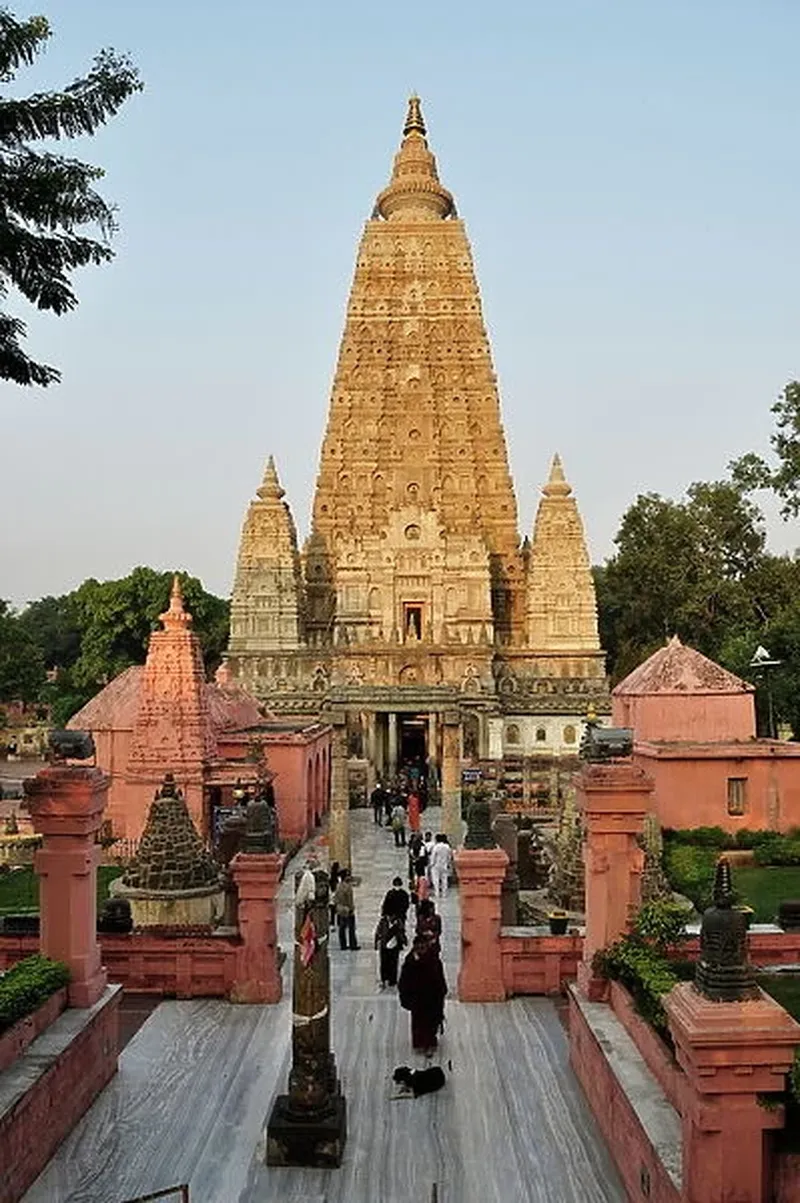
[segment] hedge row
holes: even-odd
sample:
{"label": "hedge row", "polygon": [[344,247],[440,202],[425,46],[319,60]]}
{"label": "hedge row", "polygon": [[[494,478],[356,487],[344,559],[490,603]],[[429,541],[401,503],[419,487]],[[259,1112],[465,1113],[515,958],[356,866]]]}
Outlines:
{"label": "hedge row", "polygon": [[720,852],[735,850],[753,850],[755,863],[762,865],[789,865],[800,864],[800,828],[794,828],[785,834],[770,830],[753,830],[745,828],[731,834],[718,827],[698,827],[686,829],[664,829],[665,846],[687,846]]}
{"label": "hedge row", "polygon": [[38,954],[21,960],[0,976],[0,1033],[34,1011],[51,996],[69,983],[69,969],[64,963],[50,960]]}

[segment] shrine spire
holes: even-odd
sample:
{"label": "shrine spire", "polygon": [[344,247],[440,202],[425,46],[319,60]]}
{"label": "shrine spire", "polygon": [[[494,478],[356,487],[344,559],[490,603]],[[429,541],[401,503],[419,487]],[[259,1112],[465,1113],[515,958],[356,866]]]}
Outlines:
{"label": "shrine spire", "polygon": [[418,133],[425,138],[427,132],[422,113],[420,97],[414,94],[409,99],[406,119],[403,131],[404,138],[413,133]]}

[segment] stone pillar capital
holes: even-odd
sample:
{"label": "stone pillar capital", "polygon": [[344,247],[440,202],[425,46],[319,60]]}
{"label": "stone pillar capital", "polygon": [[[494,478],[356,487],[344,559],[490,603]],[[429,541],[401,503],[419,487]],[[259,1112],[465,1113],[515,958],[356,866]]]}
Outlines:
{"label": "stone pillar capital", "polygon": [[240,899],[268,897],[274,899],[278,889],[283,861],[283,856],[279,853],[251,853],[239,852],[232,859],[229,867],[238,890]]}
{"label": "stone pillar capital", "polygon": [[54,765],[41,770],[36,776],[25,781],[24,788],[26,803],[36,831],[48,836],[89,836],[100,828],[111,778],[99,768],[80,766]]}

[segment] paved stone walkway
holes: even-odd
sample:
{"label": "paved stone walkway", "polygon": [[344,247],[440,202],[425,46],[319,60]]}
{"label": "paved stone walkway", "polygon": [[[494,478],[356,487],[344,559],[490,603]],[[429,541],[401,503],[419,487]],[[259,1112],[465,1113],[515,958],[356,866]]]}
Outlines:
{"label": "paved stone walkway", "polygon": [[[568,1064],[565,1036],[551,1001],[535,997],[488,1005],[448,1003],[446,1031],[439,1057],[449,1076],[443,1092],[417,1100],[391,1100],[390,1077],[395,1065],[421,1063],[410,1050],[409,1020],[392,991],[379,992],[372,938],[381,898],[396,872],[404,876],[405,851],[394,849],[391,833],[373,826],[371,810],[352,813],[354,873],[363,879],[356,892],[360,952],[342,952],[332,940],[333,1043],[348,1106],[349,1135],[343,1167],[334,1171],[270,1169],[264,1165],[264,1122],[275,1094],[286,1090],[289,1061],[289,966],[285,971],[285,1000],[276,1007],[235,1006],[214,1000],[167,1001],[159,1006],[122,1053],[119,1072],[25,1196],[25,1203],[118,1203],[186,1180],[194,1203],[429,1203],[435,1183],[439,1203],[624,1203],[625,1194]],[[457,890],[441,905],[444,927],[443,952],[451,996],[455,993],[459,951]],[[284,947],[291,948],[291,874],[281,887],[280,934]],[[441,812],[429,811],[428,822],[436,831]]]}

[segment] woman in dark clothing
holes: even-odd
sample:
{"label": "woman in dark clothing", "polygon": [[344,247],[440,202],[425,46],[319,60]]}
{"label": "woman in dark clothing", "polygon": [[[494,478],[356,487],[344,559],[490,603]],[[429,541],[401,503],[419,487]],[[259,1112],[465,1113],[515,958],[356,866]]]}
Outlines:
{"label": "woman in dark clothing", "polygon": [[437,1035],[443,1023],[444,1013],[444,1002],[447,992],[447,987],[442,964],[436,945],[424,937],[417,934],[411,950],[405,959],[401,971],[398,984],[400,1005],[411,1013],[412,1047],[417,1051],[431,1057],[437,1048],[438,1040]]}
{"label": "woman in dark clothing", "polygon": [[331,863],[329,870],[329,878],[330,926],[334,928],[336,921],[336,915],[335,906],[333,902],[333,897],[340,878],[340,868],[338,860]]}
{"label": "woman in dark clothing", "polygon": [[440,950],[440,940],[442,928],[441,916],[435,910],[434,902],[429,899],[424,899],[418,904],[415,939],[420,938],[425,939],[434,945],[437,955]]}
{"label": "woman in dark clothing", "polygon": [[375,933],[375,946],[379,951],[379,960],[380,982],[381,987],[397,985],[398,965],[400,951],[407,943],[404,924],[397,915],[385,914],[380,917]]}

